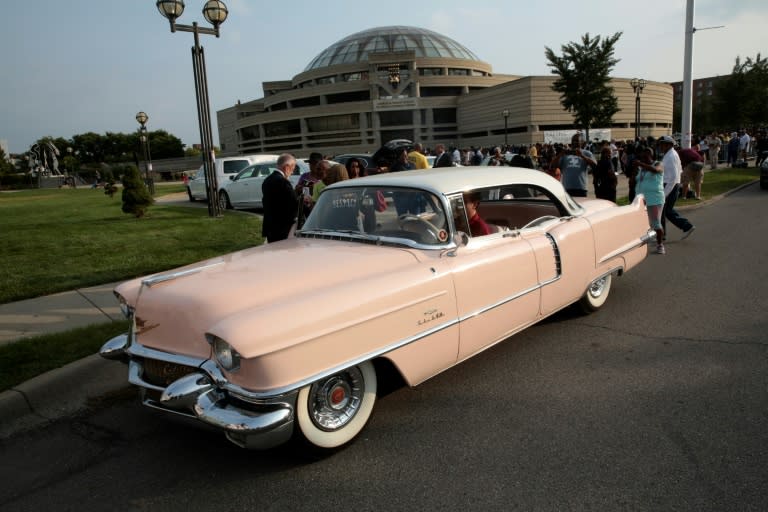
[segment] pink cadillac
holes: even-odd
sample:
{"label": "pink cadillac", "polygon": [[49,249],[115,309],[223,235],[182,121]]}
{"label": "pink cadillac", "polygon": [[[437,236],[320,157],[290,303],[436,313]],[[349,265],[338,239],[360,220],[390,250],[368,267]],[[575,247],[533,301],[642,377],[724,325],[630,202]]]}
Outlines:
{"label": "pink cadillac", "polygon": [[[464,167],[385,174],[337,183],[325,189],[304,227],[288,240],[236,252],[172,271],[122,283],[115,292],[131,324],[130,332],[106,342],[100,355],[128,363],[128,380],[139,388],[145,405],[220,428],[232,442],[247,448],[267,448],[294,438],[320,449],[334,449],[350,441],[363,429],[372,412],[381,380],[395,376],[412,387],[576,302],[588,313],[603,306],[615,278],[644,260],[650,235],[643,196],[625,207],[601,200],[573,200],[558,182],[543,172],[517,168]],[[478,213],[490,227],[491,234],[471,237],[465,202],[467,191],[480,198]]]}

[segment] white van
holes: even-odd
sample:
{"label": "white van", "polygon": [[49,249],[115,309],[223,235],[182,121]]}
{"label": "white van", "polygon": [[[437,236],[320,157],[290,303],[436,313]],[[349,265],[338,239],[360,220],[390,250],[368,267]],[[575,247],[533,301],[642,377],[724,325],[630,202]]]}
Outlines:
{"label": "white van", "polygon": [[[240,171],[246,167],[253,164],[265,162],[275,162],[279,157],[279,155],[273,154],[259,154],[255,155],[244,155],[229,157],[221,157],[215,159],[215,168],[218,191],[222,189],[224,185],[230,181],[230,177],[235,175]],[[187,190],[190,201],[202,200],[207,201],[205,170],[202,164],[196,174],[189,179],[187,186]]]}

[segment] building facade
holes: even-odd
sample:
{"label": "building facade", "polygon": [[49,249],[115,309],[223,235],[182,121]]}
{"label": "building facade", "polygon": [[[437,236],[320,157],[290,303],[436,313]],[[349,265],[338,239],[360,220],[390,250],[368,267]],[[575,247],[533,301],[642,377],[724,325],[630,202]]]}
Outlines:
{"label": "building facade", "polygon": [[[522,76],[494,74],[491,65],[482,61],[463,45],[436,32],[414,27],[395,26],[370,29],[346,37],[321,52],[302,72],[289,80],[263,83],[263,98],[242,102],[217,112],[219,143],[223,154],[272,153],[288,151],[300,156],[316,151],[326,154],[373,152],[388,140],[404,138],[432,147],[439,143],[459,147],[546,142],[557,133],[575,133],[572,115],[562,109],[558,93],[550,89],[555,76]],[[649,81],[642,93],[640,115],[640,136],[670,134],[672,127],[672,86]],[[611,127],[603,127],[614,139],[632,139],[635,132],[635,94],[628,79],[614,78],[612,84],[620,108]]]}

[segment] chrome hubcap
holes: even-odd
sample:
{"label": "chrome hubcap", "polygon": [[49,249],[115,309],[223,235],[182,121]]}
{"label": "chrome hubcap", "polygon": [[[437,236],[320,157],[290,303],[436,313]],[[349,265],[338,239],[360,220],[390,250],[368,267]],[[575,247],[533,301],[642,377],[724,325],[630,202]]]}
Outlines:
{"label": "chrome hubcap", "polygon": [[354,417],[361,405],[364,392],[364,384],[361,372],[356,368],[352,368],[313,384],[310,390],[310,401],[308,405],[310,416],[317,427],[326,431],[333,431],[343,427]]}
{"label": "chrome hubcap", "polygon": [[589,293],[591,297],[596,298],[601,296],[605,288],[606,281],[606,277],[597,280],[592,283],[589,289]]}

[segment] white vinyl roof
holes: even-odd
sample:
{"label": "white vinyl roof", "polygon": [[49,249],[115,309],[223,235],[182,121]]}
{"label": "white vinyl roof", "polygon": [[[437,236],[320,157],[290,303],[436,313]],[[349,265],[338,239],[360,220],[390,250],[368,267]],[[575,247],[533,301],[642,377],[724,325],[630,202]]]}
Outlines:
{"label": "white vinyl roof", "polygon": [[387,173],[336,183],[331,187],[352,186],[413,187],[427,189],[439,194],[446,195],[478,189],[517,184],[537,186],[548,190],[562,203],[567,206],[573,202],[566,199],[566,193],[561,183],[543,171],[515,167],[501,166],[469,166],[465,167],[456,167],[436,168]]}

